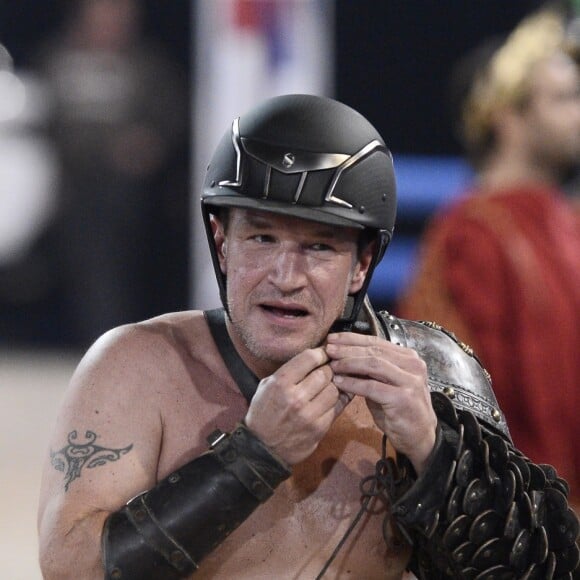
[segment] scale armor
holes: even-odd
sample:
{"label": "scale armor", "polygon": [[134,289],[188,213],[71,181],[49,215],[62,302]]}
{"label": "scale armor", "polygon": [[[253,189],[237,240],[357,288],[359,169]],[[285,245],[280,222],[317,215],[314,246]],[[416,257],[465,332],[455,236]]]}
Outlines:
{"label": "scale armor", "polygon": [[433,405],[439,420],[437,442],[425,480],[417,479],[409,460],[401,455],[379,461],[375,478],[381,483],[392,503],[392,513],[401,532],[414,547],[410,568],[419,579],[459,578],[463,580],[536,579],[572,579],[579,562],[578,536],[579,528],[578,519],[567,503],[569,487],[550,465],[536,465],[514,447],[505,421],[492,390],[491,379],[470,348],[437,324],[402,320],[382,311],[378,316],[384,334],[394,343],[415,349],[426,362]]}

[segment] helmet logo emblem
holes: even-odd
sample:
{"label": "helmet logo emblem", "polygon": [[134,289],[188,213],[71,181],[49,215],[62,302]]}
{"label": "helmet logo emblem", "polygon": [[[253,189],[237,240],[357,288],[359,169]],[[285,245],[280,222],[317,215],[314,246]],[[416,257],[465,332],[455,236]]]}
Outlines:
{"label": "helmet logo emblem", "polygon": [[283,158],[282,163],[285,168],[290,168],[294,165],[295,161],[295,157],[294,154],[290,153],[286,153]]}

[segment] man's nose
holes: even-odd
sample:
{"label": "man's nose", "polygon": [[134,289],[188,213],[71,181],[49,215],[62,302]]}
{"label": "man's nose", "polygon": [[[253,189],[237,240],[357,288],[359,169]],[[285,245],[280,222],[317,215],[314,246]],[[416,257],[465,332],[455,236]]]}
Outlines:
{"label": "man's nose", "polygon": [[269,276],[269,280],[280,289],[286,291],[296,290],[306,285],[307,279],[307,257],[298,249],[280,248],[274,252]]}

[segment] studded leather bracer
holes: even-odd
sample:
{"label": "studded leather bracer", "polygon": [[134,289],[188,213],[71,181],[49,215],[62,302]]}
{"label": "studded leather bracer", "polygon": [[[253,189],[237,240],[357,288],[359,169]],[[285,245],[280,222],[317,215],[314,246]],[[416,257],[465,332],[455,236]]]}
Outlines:
{"label": "studded leather bracer", "polygon": [[102,551],[106,579],[171,580],[188,576],[196,570],[201,559],[216,547],[262,503],[270,497],[277,486],[291,475],[290,470],[258,439],[241,423],[232,434],[214,432],[209,438],[210,450],[174,472],[151,489],[139,495],[118,511],[110,515],[105,524],[102,539]]}
{"label": "studded leather bracer", "polygon": [[463,580],[572,578],[578,569],[579,551],[576,544],[579,530],[578,519],[568,505],[568,485],[550,466],[534,464],[513,446],[505,421],[492,390],[489,375],[481,366],[469,347],[461,343],[450,333],[434,324],[401,320],[385,313],[378,313],[383,332],[390,341],[416,349],[427,364],[433,406],[439,420],[436,444],[426,469],[417,480],[412,466],[405,456],[398,455],[396,461],[384,458],[378,463],[376,476],[392,502],[392,514],[402,533],[414,547],[410,568],[418,578],[428,580],[455,578]]}

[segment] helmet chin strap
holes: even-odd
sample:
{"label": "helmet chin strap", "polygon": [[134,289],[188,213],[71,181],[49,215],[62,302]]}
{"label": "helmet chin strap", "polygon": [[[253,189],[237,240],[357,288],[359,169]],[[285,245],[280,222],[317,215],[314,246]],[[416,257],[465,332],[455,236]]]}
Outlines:
{"label": "helmet chin strap", "polygon": [[364,321],[361,316],[361,309],[367,299],[365,291],[361,290],[354,296],[349,296],[342,317],[336,320],[330,328],[329,333],[342,332],[356,332],[366,334],[370,332],[370,328],[367,322]]}
{"label": "helmet chin strap", "polygon": [[357,332],[365,334],[370,332],[370,328],[368,324],[361,316],[361,310],[364,304],[370,305],[367,293],[375,268],[382,258],[390,241],[388,233],[381,231],[376,237],[377,248],[374,254],[361,289],[356,293],[348,297],[342,316],[334,322],[328,333],[339,332]]}

